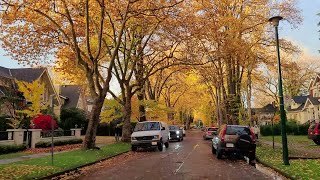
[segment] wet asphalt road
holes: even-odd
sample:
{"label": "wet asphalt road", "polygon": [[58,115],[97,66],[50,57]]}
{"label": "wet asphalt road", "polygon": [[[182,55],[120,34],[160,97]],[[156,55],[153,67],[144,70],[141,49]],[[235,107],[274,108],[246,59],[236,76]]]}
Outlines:
{"label": "wet asphalt road", "polygon": [[202,132],[197,130],[192,130],[187,132],[187,135],[182,142],[171,142],[168,149],[164,148],[162,152],[155,150],[139,150],[136,157],[125,162],[119,162],[111,167],[103,169],[80,179],[91,180],[97,180],[114,179],[118,180],[133,179],[143,179],[147,180],[162,179],[178,180],[183,179],[189,180],[190,179],[208,179],[223,180],[228,179],[232,180],[235,179],[248,180],[273,179],[270,177],[265,175],[253,167],[247,164],[244,160],[233,158],[228,158],[224,157],[222,160],[218,160],[211,152],[210,140],[205,142],[202,138]]}

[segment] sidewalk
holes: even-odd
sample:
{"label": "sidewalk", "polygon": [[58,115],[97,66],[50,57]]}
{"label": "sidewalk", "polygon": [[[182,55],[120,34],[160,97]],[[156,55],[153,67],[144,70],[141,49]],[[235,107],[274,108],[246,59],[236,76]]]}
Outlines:
{"label": "sidewalk", "polygon": [[[8,164],[21,161],[31,159],[39,158],[51,155],[51,153],[41,153],[39,154],[34,154],[22,156],[16,158],[8,159],[4,159],[0,160],[0,165],[7,164]],[[58,153],[53,153],[55,154],[62,153],[60,152],[56,152]],[[61,151],[64,152],[66,151]]]}
{"label": "sidewalk", "polygon": [[[319,149],[317,148],[309,148],[303,145],[297,144],[296,143],[292,144],[288,143],[289,150],[289,156],[292,157],[297,157],[314,158],[320,158]],[[258,138],[258,142],[269,146],[272,147],[272,141],[265,140],[259,139]],[[276,148],[282,148],[282,144],[277,142],[274,143]]]}

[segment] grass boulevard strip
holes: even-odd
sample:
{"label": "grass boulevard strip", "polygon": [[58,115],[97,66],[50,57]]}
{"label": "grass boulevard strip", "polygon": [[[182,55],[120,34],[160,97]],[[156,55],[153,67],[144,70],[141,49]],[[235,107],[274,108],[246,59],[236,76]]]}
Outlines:
{"label": "grass boulevard strip", "polygon": [[[263,143],[258,145],[256,152],[257,157],[260,161],[269,166],[277,170],[283,174],[289,175],[293,179],[300,179],[304,180],[313,179],[319,179],[320,175],[319,166],[320,168],[320,159],[290,159],[290,166],[283,165],[282,156],[282,151],[280,146],[275,146],[275,149],[273,150],[271,145]],[[299,148],[293,148],[289,149],[289,156],[297,156],[302,157],[306,156],[305,158],[314,155],[309,153],[310,149],[309,147],[313,142],[305,137],[299,136],[289,136],[289,146],[299,146]],[[280,137],[275,136],[275,142],[277,143],[281,142]],[[261,138],[270,142],[271,137],[263,137]]]}
{"label": "grass boulevard strip", "polygon": [[8,180],[13,179],[37,179],[41,178],[76,168],[88,164],[117,155],[130,150],[130,144],[124,143],[117,143],[115,144],[107,145],[101,148],[101,150],[76,150],[58,154],[54,156],[54,163],[55,164],[51,165],[51,158],[50,156],[22,161],[15,163],[8,164],[4,165],[0,165],[0,179],[4,179]]}

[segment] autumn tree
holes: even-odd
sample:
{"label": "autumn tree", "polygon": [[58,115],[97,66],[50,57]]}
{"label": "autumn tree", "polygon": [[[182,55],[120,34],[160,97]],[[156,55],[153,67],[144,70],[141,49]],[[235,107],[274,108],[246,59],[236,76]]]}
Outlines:
{"label": "autumn tree", "polygon": [[41,111],[46,110],[49,104],[48,103],[44,101],[44,92],[45,88],[44,84],[40,82],[40,79],[37,79],[30,83],[16,80],[16,82],[18,86],[18,91],[22,92],[24,97],[28,103],[29,101],[30,103],[30,104],[27,108],[20,111],[20,112],[24,114],[28,117],[33,118],[42,113],[41,112]]}
{"label": "autumn tree", "polygon": [[[95,148],[95,141],[96,131],[99,121],[99,117],[104,100],[109,89],[112,72],[119,49],[123,40],[123,34],[129,20],[134,17],[143,14],[147,15],[156,10],[157,6],[153,6],[161,2],[150,2],[142,0],[133,1],[77,0],[34,1],[32,0],[22,1],[0,0],[1,12],[0,16],[2,24],[1,29],[2,33],[0,37],[4,49],[15,59],[22,63],[35,64],[42,62],[49,63],[53,59],[60,59],[64,58],[65,63],[76,66],[82,70],[86,79],[91,96],[94,101],[93,111],[89,120],[84,145],[87,148]],[[73,70],[73,66],[69,66],[65,71]]]}

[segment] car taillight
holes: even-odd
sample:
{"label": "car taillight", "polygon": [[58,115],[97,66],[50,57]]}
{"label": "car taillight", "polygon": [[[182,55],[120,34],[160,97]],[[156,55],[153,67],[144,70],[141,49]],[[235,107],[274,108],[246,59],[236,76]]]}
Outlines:
{"label": "car taillight", "polygon": [[226,128],[225,128],[222,133],[221,140],[223,142],[224,142],[226,133]]}
{"label": "car taillight", "polygon": [[255,139],[255,135],[251,128],[250,129],[251,134],[252,138],[252,141],[255,142],[256,140]]}
{"label": "car taillight", "polygon": [[314,132],[315,135],[318,135],[319,134],[319,130],[317,129],[315,129]]}

